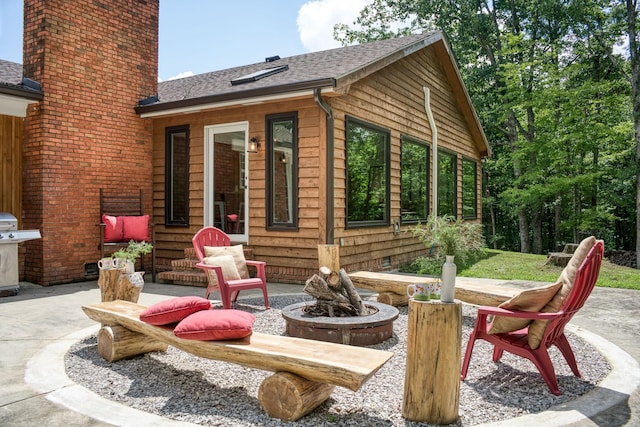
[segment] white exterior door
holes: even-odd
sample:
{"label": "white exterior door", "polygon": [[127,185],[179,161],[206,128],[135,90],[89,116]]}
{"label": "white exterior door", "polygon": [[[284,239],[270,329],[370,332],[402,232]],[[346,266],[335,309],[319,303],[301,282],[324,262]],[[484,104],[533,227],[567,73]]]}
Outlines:
{"label": "white exterior door", "polygon": [[205,126],[204,168],[204,225],[218,227],[230,235],[232,241],[246,243],[248,239],[248,162],[247,154],[248,134],[248,122]]}

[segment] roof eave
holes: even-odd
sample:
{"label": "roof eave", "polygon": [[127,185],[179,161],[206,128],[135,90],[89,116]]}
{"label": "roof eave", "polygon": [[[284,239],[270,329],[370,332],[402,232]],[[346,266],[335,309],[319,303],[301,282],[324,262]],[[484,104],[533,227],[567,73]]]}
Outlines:
{"label": "roof eave", "polygon": [[30,92],[32,91],[12,90],[6,90],[12,88],[0,87],[0,115],[4,115],[24,118],[27,114],[27,109],[29,105],[39,102],[42,98],[42,94],[39,96],[33,96],[33,93],[29,93],[29,96],[24,96],[24,92]]}
{"label": "roof eave", "polygon": [[348,86],[354,82],[374,73],[399,60],[410,55],[419,50],[429,46],[438,41],[443,39],[443,35],[441,31],[433,31],[423,38],[406,46],[404,46],[382,57],[380,57],[369,63],[365,64],[342,75],[336,77],[336,83],[338,87]]}
{"label": "roof eave", "polygon": [[433,46],[436,50],[445,60],[446,67],[449,71],[448,75],[456,76],[450,81],[461,98],[466,100],[467,108],[463,105],[462,109],[469,125],[481,157],[491,157],[491,150],[483,129],[457,66],[454,61],[452,53],[442,31],[433,31],[423,38],[386,55],[336,78],[336,90],[347,87],[356,81],[374,73],[387,66],[426,47]]}
{"label": "roof eave", "polygon": [[247,100],[258,98],[303,91],[319,88],[335,87],[335,78],[324,78],[322,79],[258,88],[235,92],[231,92],[208,96],[148,105],[135,107],[136,113],[144,117],[154,115],[153,113],[167,112],[170,110],[181,110],[198,107],[203,105],[220,104],[224,103],[226,105],[247,103]]}
{"label": "roof eave", "polygon": [[36,91],[32,89],[23,89],[19,87],[12,85],[11,86],[0,83],[0,94],[36,101],[36,102],[42,100],[44,95],[42,91]]}
{"label": "roof eave", "polygon": [[491,149],[483,129],[482,125],[474,107],[470,96],[464,83],[460,72],[456,64],[452,53],[448,43],[444,37],[441,37],[439,41],[433,44],[437,54],[444,58],[443,65],[445,69],[445,74],[454,77],[451,81],[454,92],[460,98],[467,102],[461,102],[460,107],[463,115],[466,119],[477,148],[481,157],[492,157]]}

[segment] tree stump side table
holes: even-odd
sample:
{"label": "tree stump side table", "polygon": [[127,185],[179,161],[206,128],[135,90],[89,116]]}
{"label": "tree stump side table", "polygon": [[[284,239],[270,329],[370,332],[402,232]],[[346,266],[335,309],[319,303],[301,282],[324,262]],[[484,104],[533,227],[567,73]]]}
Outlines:
{"label": "tree stump side table", "polygon": [[121,269],[112,269],[100,270],[99,274],[98,285],[101,291],[101,301],[105,302],[117,300],[122,300],[137,303],[140,294],[144,284],[143,272],[138,272],[127,274],[123,268]]}
{"label": "tree stump side table", "polygon": [[435,300],[421,302],[411,299],[409,303],[406,370],[402,412],[403,417],[409,420],[434,424],[453,424],[458,418],[460,385],[462,316],[461,302],[445,303]]}

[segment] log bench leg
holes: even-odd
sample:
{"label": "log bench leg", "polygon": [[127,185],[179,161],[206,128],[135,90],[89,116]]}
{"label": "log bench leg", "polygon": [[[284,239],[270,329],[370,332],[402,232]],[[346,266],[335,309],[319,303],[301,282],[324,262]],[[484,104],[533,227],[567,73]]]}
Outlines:
{"label": "log bench leg", "polygon": [[149,352],[156,351],[166,351],[168,344],[156,340],[146,335],[135,332],[118,325],[103,325],[98,334],[98,351],[101,357],[110,362],[132,357]]}
{"label": "log bench leg", "polygon": [[289,372],[277,372],[264,380],[260,385],[258,395],[259,401],[263,409],[269,416],[287,421],[295,421],[310,412],[329,398],[335,386],[328,384],[310,381]]}
{"label": "log bench leg", "polygon": [[410,297],[406,295],[401,295],[396,293],[390,292],[380,292],[377,297],[377,302],[389,305],[396,306],[402,306],[407,305]]}

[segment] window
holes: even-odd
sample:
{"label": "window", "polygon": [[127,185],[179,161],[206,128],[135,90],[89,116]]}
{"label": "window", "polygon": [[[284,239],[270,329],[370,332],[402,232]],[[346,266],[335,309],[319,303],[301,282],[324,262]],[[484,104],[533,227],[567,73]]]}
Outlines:
{"label": "window", "polygon": [[415,222],[426,219],[429,211],[429,147],[424,143],[405,136],[401,142],[401,218],[402,222]]}
{"label": "window", "polygon": [[390,146],[390,135],[389,131],[347,116],[346,125],[347,201],[347,227],[378,225],[389,225],[389,188],[390,174],[389,170]]}
{"label": "window", "polygon": [[189,126],[168,127],[165,134],[166,138],[165,198],[165,225],[170,226],[189,226]]}
{"label": "window", "polygon": [[474,160],[466,158],[462,158],[462,210],[463,218],[468,219],[473,219],[477,218],[477,164]]}
{"label": "window", "polygon": [[298,223],[298,186],[297,177],[298,167],[297,144],[297,113],[287,113],[285,114],[271,115],[266,117],[267,159],[266,163],[267,197],[267,229],[297,229]]}
{"label": "window", "polygon": [[437,186],[438,192],[438,216],[450,215],[457,218],[457,167],[457,156],[453,153],[441,150],[438,150],[438,182]]}

